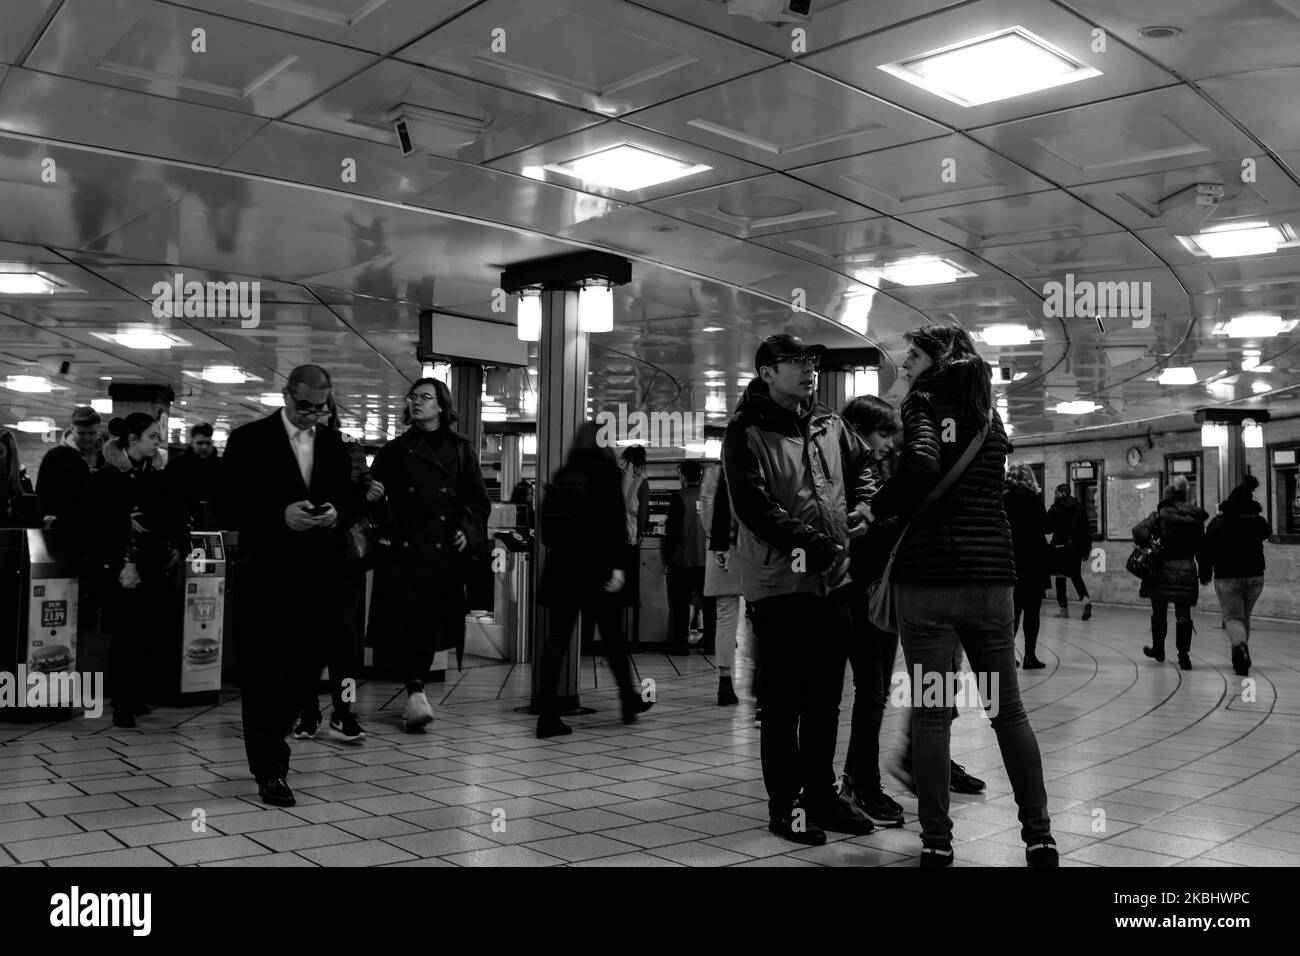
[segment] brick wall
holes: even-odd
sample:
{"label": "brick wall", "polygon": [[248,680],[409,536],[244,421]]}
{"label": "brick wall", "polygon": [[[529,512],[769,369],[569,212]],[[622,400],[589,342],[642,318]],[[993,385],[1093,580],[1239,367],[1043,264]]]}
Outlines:
{"label": "brick wall", "polygon": [[[1053,487],[1068,480],[1066,462],[1082,460],[1104,460],[1106,475],[1133,475],[1163,471],[1166,455],[1202,452],[1203,507],[1213,517],[1223,496],[1218,486],[1218,449],[1202,448],[1199,425],[1194,430],[1151,433],[1154,448],[1147,448],[1146,429],[1125,437],[1063,445],[1037,445],[1028,438],[1013,451],[1012,460],[1044,464],[1045,500],[1050,507]],[[1300,621],[1300,544],[1276,544],[1265,542],[1266,575],[1264,591],[1254,611],[1254,615]],[[1093,544],[1106,550],[1106,572],[1092,572],[1089,561],[1084,564],[1084,580],[1094,601],[1130,605],[1146,605],[1138,596],[1140,581],[1126,571],[1124,565],[1133,547],[1128,529],[1106,528],[1108,538],[1123,536],[1125,540],[1107,540]],[[1247,469],[1261,481],[1255,496],[1269,515],[1266,449],[1246,449]],[[1290,419],[1265,425],[1265,443],[1300,440],[1300,419]],[[1201,589],[1198,610],[1216,612],[1220,608],[1212,584]],[[1143,450],[1144,460],[1138,469],[1131,469],[1125,459],[1126,451],[1135,444]],[[1075,602],[1073,587],[1069,588],[1071,603]]]}

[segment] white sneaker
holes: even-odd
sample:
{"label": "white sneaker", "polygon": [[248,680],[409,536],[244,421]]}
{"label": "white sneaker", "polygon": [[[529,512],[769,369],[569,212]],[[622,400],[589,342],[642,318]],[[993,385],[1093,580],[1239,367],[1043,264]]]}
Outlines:
{"label": "white sneaker", "polygon": [[422,691],[409,694],[403,714],[403,721],[408,732],[416,732],[421,730],[433,720],[434,716],[431,706],[425,693]]}

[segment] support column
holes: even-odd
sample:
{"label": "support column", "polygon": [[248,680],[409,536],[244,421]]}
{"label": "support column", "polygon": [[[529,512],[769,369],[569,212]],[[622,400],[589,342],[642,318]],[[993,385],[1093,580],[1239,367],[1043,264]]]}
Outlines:
{"label": "support column", "polygon": [[508,501],[515,487],[522,477],[523,451],[523,436],[516,434],[506,434],[501,436],[501,469],[500,476],[502,501]]}
{"label": "support column", "polygon": [[817,383],[817,400],[838,413],[852,396],[853,374],[852,370],[828,370],[819,372]]}
{"label": "support column", "polygon": [[[578,288],[548,288],[542,294],[542,320],[539,347],[539,386],[537,420],[536,503],[540,510],[545,486],[562,465],[578,429],[587,418],[589,336],[579,328]],[[568,636],[568,649],[557,690],[562,714],[579,711],[580,625]],[[532,703],[536,709],[542,696],[541,665],[547,629],[547,613],[545,608],[535,605],[533,622],[532,675]],[[534,595],[546,558],[546,548],[539,543],[535,562]]]}
{"label": "support column", "polygon": [[1246,472],[1243,427],[1240,423],[1225,424],[1226,440],[1219,450],[1218,462],[1219,500],[1225,499],[1231,490],[1243,481]]}
{"label": "support column", "polygon": [[454,406],[460,418],[455,428],[468,438],[475,454],[481,456],[483,433],[482,411],[483,367],[478,364],[457,364],[451,365],[450,386]]}
{"label": "support column", "polygon": [[170,386],[157,384],[133,383],[114,383],[109,385],[108,394],[113,403],[113,410],[110,417],[124,417],[135,412],[144,412],[160,422],[164,451],[167,443],[167,420],[170,408],[175,399],[174,391]]}

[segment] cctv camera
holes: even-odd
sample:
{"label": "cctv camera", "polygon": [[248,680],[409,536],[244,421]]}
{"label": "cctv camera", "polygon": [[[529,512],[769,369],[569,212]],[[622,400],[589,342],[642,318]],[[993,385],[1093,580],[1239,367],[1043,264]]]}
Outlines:
{"label": "cctv camera", "polygon": [[398,137],[400,147],[404,156],[409,156],[415,151],[410,134],[407,120],[405,116],[401,116],[396,119],[394,127]]}
{"label": "cctv camera", "polygon": [[813,0],[727,0],[728,12],[766,22],[797,21],[811,21]]}
{"label": "cctv camera", "polygon": [[1159,202],[1159,210],[1165,221],[1167,231],[1173,236],[1191,236],[1200,231],[1203,225],[1218,209],[1225,192],[1225,185],[1217,183],[1200,183],[1185,188]]}

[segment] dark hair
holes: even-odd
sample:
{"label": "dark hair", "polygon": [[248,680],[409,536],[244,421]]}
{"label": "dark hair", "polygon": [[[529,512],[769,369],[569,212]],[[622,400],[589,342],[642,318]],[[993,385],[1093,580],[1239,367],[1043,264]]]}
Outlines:
{"label": "dark hair", "polygon": [[594,457],[604,458],[617,469],[615,457],[611,449],[602,445],[599,438],[601,430],[600,424],[595,419],[586,421],[578,428],[565,460],[565,467],[582,468],[584,464]]}
{"label": "dark hair", "polygon": [[1006,489],[1019,488],[1029,491],[1037,495],[1041,494],[1038,484],[1031,465],[1027,462],[1019,461],[1009,465],[1005,478]]}
{"label": "dark hair", "polygon": [[125,418],[117,417],[112,419],[108,426],[109,432],[117,441],[118,446],[123,450],[127,450],[132,437],[139,438],[151,427],[157,423],[153,417],[143,412],[135,412],[128,414]]}
{"label": "dark hair", "polygon": [[859,434],[864,436],[879,432],[894,434],[901,430],[901,422],[894,407],[884,400],[874,396],[864,395],[851,399],[840,414]]}
{"label": "dark hair", "polygon": [[1247,474],[1243,479],[1239,487],[1244,487],[1249,493],[1253,493],[1259,486],[1259,482],[1258,478],[1251,474]]}
{"label": "dark hair", "polygon": [[1182,475],[1177,475],[1171,479],[1165,488],[1162,500],[1167,501],[1184,502],[1188,500],[1189,484],[1188,479]]}
{"label": "dark hair", "polygon": [[290,391],[295,393],[300,385],[321,389],[332,389],[332,383],[329,373],[322,367],[312,364],[306,364],[294,368],[290,373],[286,386]]}
{"label": "dark hair", "polygon": [[645,468],[647,457],[646,449],[640,445],[634,445],[625,449],[622,454],[622,459],[630,464],[635,468]]}
{"label": "dark hair", "polygon": [[532,485],[525,478],[517,482],[512,491],[509,503],[514,504],[526,504],[532,491]]}
{"label": "dark hair", "polygon": [[7,430],[0,428],[0,447],[5,448],[8,456],[7,464],[7,473],[0,474],[0,503],[7,498],[23,493],[20,481],[20,476],[26,468],[20,464],[16,438],[14,434]]}
{"label": "dark hair", "polygon": [[702,468],[699,461],[689,459],[682,462],[680,466],[683,478],[689,483],[700,482],[702,474]]}
{"label": "dark hair", "polygon": [[1055,495],[1057,496],[1070,494],[1070,488],[1068,484],[1064,483],[1060,483],[1055,488]]}
{"label": "dark hair", "polygon": [[911,388],[917,388],[920,382],[928,380],[931,375],[961,368],[969,368],[974,374],[970,389],[965,396],[958,396],[960,409],[964,414],[982,420],[988,413],[991,402],[992,382],[991,366],[980,356],[969,334],[964,328],[954,325],[931,325],[912,330],[904,335],[906,341],[925,352],[934,361],[934,368],[912,382]]}
{"label": "dark hair", "polygon": [[[417,379],[406,392],[408,397],[416,391],[421,385],[429,385],[434,389],[440,411],[440,428],[449,428],[457,422],[459,417],[454,407],[451,392],[448,386],[440,380],[429,377]],[[412,424],[409,405],[403,409],[402,424],[408,426]]]}
{"label": "dark hair", "polygon": [[213,426],[208,423],[200,423],[193,426],[190,430],[190,435],[191,439],[201,435],[210,439],[213,434]]}
{"label": "dark hair", "polygon": [[89,406],[81,406],[74,409],[71,419],[71,423],[72,427],[97,427],[101,425],[102,420],[98,412]]}

